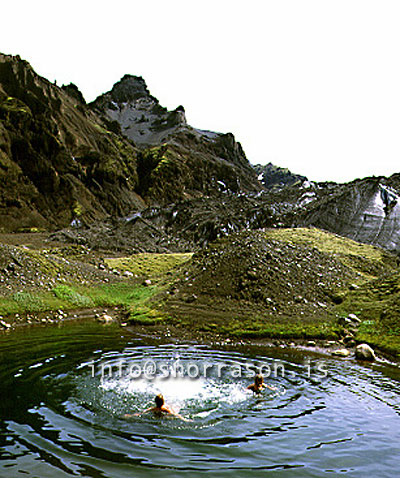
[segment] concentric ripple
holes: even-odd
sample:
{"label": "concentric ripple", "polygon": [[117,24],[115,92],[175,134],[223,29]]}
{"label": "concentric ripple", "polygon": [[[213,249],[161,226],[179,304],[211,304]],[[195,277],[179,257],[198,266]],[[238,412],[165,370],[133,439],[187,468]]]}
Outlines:
{"label": "concentric ripple", "polygon": [[[64,477],[69,476],[107,477],[168,476],[264,476],[268,475],[283,477],[360,476],[367,473],[371,476],[392,477],[398,466],[400,434],[399,368],[385,364],[360,365],[350,360],[338,360],[291,350],[249,347],[218,350],[203,346],[170,344],[136,337],[123,337],[117,328],[103,328],[93,323],[53,329],[39,329],[0,339],[2,403],[0,476]],[[167,404],[186,418],[157,418],[150,413],[125,419],[123,415],[139,413],[153,405],[154,396],[162,392]],[[267,382],[273,389],[256,396],[246,389],[261,366]]]}

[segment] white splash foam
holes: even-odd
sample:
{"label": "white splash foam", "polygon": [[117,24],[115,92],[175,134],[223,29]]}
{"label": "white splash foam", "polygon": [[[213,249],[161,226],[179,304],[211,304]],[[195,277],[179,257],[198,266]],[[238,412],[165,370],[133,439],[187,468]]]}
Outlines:
{"label": "white splash foam", "polygon": [[100,387],[106,391],[113,391],[119,394],[128,394],[134,396],[140,396],[147,395],[151,397],[159,393],[162,393],[166,401],[172,403],[182,403],[191,400],[197,400],[206,402],[213,401],[225,402],[231,404],[240,402],[248,399],[249,395],[243,385],[239,383],[225,383],[213,380],[208,380],[204,378],[191,379],[187,377],[171,377],[167,379],[157,378],[149,380],[143,378],[137,379],[122,378],[116,379],[114,378],[102,381]]}

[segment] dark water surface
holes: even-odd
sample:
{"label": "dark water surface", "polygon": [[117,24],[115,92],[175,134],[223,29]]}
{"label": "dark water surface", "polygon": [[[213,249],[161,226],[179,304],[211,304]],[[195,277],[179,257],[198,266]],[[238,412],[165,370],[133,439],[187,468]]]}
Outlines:
{"label": "dark water surface", "polygon": [[[397,367],[383,364],[360,365],[350,360],[339,360],[290,350],[249,347],[215,350],[207,346],[178,345],[127,335],[120,329],[88,323],[23,331],[0,336],[0,477],[32,477],[45,478],[83,476],[96,478],[201,476],[222,477],[274,476],[279,477],[400,477],[400,403],[399,390],[400,372]],[[150,414],[128,420],[120,419],[124,413],[134,413],[152,405],[154,395],[161,391],[171,406],[190,421],[154,417]],[[277,391],[268,390],[258,398],[244,388],[252,381],[244,372],[256,370],[261,365],[273,372],[268,381]],[[158,376],[148,379],[131,377],[146,365],[147,374],[155,364]],[[173,375],[182,370],[195,376],[197,369],[204,376],[204,363],[210,365],[205,376],[195,379]],[[322,370],[329,371],[325,379]]]}

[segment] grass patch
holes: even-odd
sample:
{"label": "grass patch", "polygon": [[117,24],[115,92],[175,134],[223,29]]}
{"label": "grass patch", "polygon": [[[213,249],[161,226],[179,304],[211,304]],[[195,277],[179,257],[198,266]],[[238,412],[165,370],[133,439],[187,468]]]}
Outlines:
{"label": "grass patch", "polygon": [[109,306],[118,305],[129,307],[135,304],[142,304],[152,297],[158,290],[154,287],[145,287],[141,285],[135,285],[123,283],[118,284],[111,284],[82,288],[79,290],[84,291],[85,295],[93,301],[94,305],[99,307],[109,305]]}
{"label": "grass patch", "polygon": [[0,297],[0,315],[4,316],[14,314],[45,312],[50,310],[100,307],[119,306],[126,308],[129,314],[129,320],[133,323],[154,324],[164,320],[165,315],[155,309],[146,302],[158,292],[159,288],[123,283],[118,284],[106,284],[89,287],[89,286],[59,284],[50,291],[24,292],[18,292],[7,297]]}
{"label": "grass patch", "polygon": [[221,326],[220,331],[221,333],[240,338],[280,338],[319,339],[334,339],[338,337],[340,329],[335,323],[323,322],[318,323],[312,322],[295,322],[291,321],[277,322],[267,322],[261,319],[251,320],[242,320],[236,319],[229,323]]}
{"label": "grass patch", "polygon": [[343,303],[337,307],[338,312],[343,314],[350,313],[354,313],[364,320],[369,321],[375,321],[375,326],[384,326],[389,329],[397,326],[400,315],[400,278],[398,273],[386,277],[372,281],[362,286],[358,289],[350,292],[345,296]]}
{"label": "grass patch", "polygon": [[298,319],[283,317],[278,319],[274,318],[267,318],[259,316],[254,318],[249,316],[245,317],[242,314],[240,317],[224,318],[218,318],[208,321],[193,320],[189,317],[174,317],[168,321],[173,325],[179,327],[186,327],[203,332],[233,337],[237,339],[246,338],[300,339],[314,339],[329,340],[338,339],[342,328],[336,324],[336,319],[327,317],[322,320],[318,321],[311,319],[302,321]]}
{"label": "grass patch", "polygon": [[66,285],[62,284],[63,285],[59,285],[53,289],[53,292],[56,297],[70,304],[75,307],[84,308],[93,306],[94,304],[90,297],[81,294],[72,288]]}
{"label": "grass patch", "polygon": [[173,270],[191,258],[192,254],[188,253],[165,254],[147,253],[139,253],[126,258],[113,258],[105,259],[105,261],[109,267],[122,271],[128,271],[139,276],[153,277],[157,277]]}
{"label": "grass patch", "polygon": [[35,295],[35,294],[27,292],[21,292],[14,293],[13,299],[18,305],[20,307],[26,310],[38,311],[43,310],[44,302],[41,297]]}
{"label": "grass patch", "polygon": [[129,315],[128,322],[133,324],[152,325],[162,322],[166,316],[153,308],[149,301],[155,294],[159,292],[158,288],[154,286],[147,287],[140,285],[125,284],[121,283],[119,284],[110,284],[98,286],[94,288],[81,288],[80,292],[90,299],[94,306],[98,307],[115,306],[122,306],[127,310]]}
{"label": "grass patch", "polygon": [[21,314],[29,312],[43,312],[49,310],[53,310],[65,307],[65,301],[58,299],[51,291],[35,292],[23,292],[21,291],[7,297],[0,297],[0,315],[4,316],[14,314]]}
{"label": "grass patch", "polygon": [[400,278],[399,273],[392,273],[362,285],[359,289],[349,292],[346,296],[342,304],[336,307],[336,310],[343,315],[350,313],[355,313],[362,321],[357,334],[356,339],[362,341],[367,342],[371,345],[400,357]]}

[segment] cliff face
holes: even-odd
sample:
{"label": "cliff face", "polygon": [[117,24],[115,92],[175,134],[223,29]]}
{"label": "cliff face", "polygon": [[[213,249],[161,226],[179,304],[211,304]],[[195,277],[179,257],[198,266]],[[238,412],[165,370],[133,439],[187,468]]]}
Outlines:
{"label": "cliff face", "polygon": [[138,168],[140,179],[139,191],[147,200],[152,199],[162,205],[173,201],[198,197],[204,195],[212,195],[224,191],[249,193],[260,191],[262,186],[257,179],[255,172],[249,163],[241,146],[230,133],[223,134],[195,129],[187,124],[184,107],[178,106],[174,111],[169,111],[160,105],[157,99],[150,94],[144,81],[141,77],[125,75],[112,89],[95,100],[90,106],[97,113],[120,127],[122,134],[133,141],[140,148]]}
{"label": "cliff face", "polygon": [[[80,101],[79,94],[71,95],[71,88],[63,90],[37,75],[28,63],[17,57],[0,55],[0,228],[7,230],[36,227],[41,228],[55,228],[69,224],[74,221],[90,221],[102,218],[109,214],[122,215],[144,203],[135,191],[138,183],[137,170],[137,150],[132,144],[108,130],[106,125]],[[80,93],[75,86],[75,93]]]}

